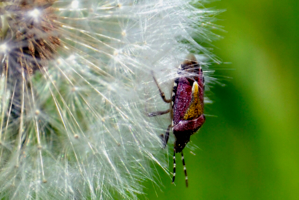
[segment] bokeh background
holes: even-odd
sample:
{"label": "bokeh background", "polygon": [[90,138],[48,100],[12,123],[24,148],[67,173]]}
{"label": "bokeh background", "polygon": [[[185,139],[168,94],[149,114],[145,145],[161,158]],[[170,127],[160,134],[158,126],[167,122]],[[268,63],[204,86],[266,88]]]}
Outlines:
{"label": "bokeh background", "polygon": [[[192,143],[200,148],[194,151],[195,155],[186,150],[185,155],[189,177],[189,188],[185,188],[184,176],[180,159],[177,154],[177,172],[176,186],[171,184],[171,178],[161,170],[159,173],[164,187],[154,187],[149,183],[145,185],[148,195],[144,198],[167,200],[181,199],[188,200],[196,199],[209,200],[220,200],[225,199],[232,200],[279,199],[277,200],[299,199],[299,84],[299,0],[253,0],[249,1],[233,0],[222,0],[205,5],[217,9],[226,9],[226,12],[219,15],[217,24],[224,27],[225,32],[216,32],[222,35],[224,39],[214,42],[215,47],[214,52],[224,63],[218,66],[212,66],[217,70],[215,76],[222,83],[227,86],[215,85],[211,97],[215,103],[206,106],[206,112],[210,115],[199,133],[192,137]],[[169,160],[169,168],[172,169],[172,160]]]}

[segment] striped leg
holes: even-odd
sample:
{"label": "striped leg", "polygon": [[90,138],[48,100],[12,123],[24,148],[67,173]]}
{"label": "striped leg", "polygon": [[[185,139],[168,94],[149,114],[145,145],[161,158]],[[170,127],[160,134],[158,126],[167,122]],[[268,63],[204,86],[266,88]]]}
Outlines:
{"label": "striped leg", "polygon": [[176,151],[174,148],[173,161],[173,175],[172,184],[174,184],[176,172],[176,166],[175,157]]}
{"label": "striped leg", "polygon": [[184,159],[183,152],[182,150],[181,155],[181,157],[183,165],[184,170],[185,178],[186,187],[188,187],[188,180],[187,171]]}

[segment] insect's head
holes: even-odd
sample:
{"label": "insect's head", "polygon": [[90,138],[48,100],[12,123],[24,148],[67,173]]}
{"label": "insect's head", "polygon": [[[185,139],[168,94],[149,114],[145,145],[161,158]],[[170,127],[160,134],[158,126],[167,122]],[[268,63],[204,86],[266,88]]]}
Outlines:
{"label": "insect's head", "polygon": [[198,74],[200,69],[200,65],[198,63],[194,55],[193,54],[189,54],[186,58],[184,62],[180,65],[180,70],[185,72],[190,73]]}
{"label": "insect's head", "polygon": [[176,153],[180,152],[184,149],[186,145],[190,140],[190,135],[186,134],[186,135],[183,136],[185,137],[176,137],[176,141],[175,142],[174,147],[176,151]]}

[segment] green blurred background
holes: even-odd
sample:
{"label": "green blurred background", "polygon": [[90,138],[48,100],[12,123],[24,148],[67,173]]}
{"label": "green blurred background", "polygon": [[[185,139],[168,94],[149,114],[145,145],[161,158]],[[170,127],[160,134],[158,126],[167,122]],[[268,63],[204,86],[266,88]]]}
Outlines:
{"label": "green blurred background", "polygon": [[[185,188],[184,177],[180,159],[177,154],[177,172],[176,186],[171,184],[171,180],[161,169],[160,174],[164,187],[154,189],[149,182],[146,186],[147,199],[173,200],[178,199],[190,200],[194,199],[213,200],[220,200],[224,199],[233,200],[277,199],[282,200],[299,199],[299,98],[298,81],[299,69],[298,65],[299,61],[299,0],[253,0],[249,1],[235,0],[222,0],[205,6],[227,10],[219,15],[217,24],[223,26],[226,32],[217,32],[225,38],[214,43],[215,47],[214,53],[221,58],[223,62],[231,62],[231,64],[223,64],[213,67],[217,69],[215,77],[227,86],[216,85],[212,90],[214,94],[211,97],[214,103],[206,107],[206,112],[217,117],[209,117],[200,132],[191,138],[192,142],[200,148],[195,151],[196,157],[188,151],[184,151],[189,177],[189,188]],[[170,171],[172,167],[172,160],[170,160]]]}

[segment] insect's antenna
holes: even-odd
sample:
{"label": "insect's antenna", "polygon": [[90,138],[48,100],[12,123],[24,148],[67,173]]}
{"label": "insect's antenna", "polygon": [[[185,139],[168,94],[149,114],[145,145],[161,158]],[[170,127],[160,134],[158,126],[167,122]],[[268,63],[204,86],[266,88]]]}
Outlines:
{"label": "insect's antenna", "polygon": [[176,163],[175,158],[176,150],[174,147],[173,161],[173,175],[172,184],[174,184],[176,172]]}
{"label": "insect's antenna", "polygon": [[181,157],[183,165],[184,170],[185,178],[186,187],[188,187],[188,180],[187,171],[184,158],[183,154],[183,150],[181,153]]}

